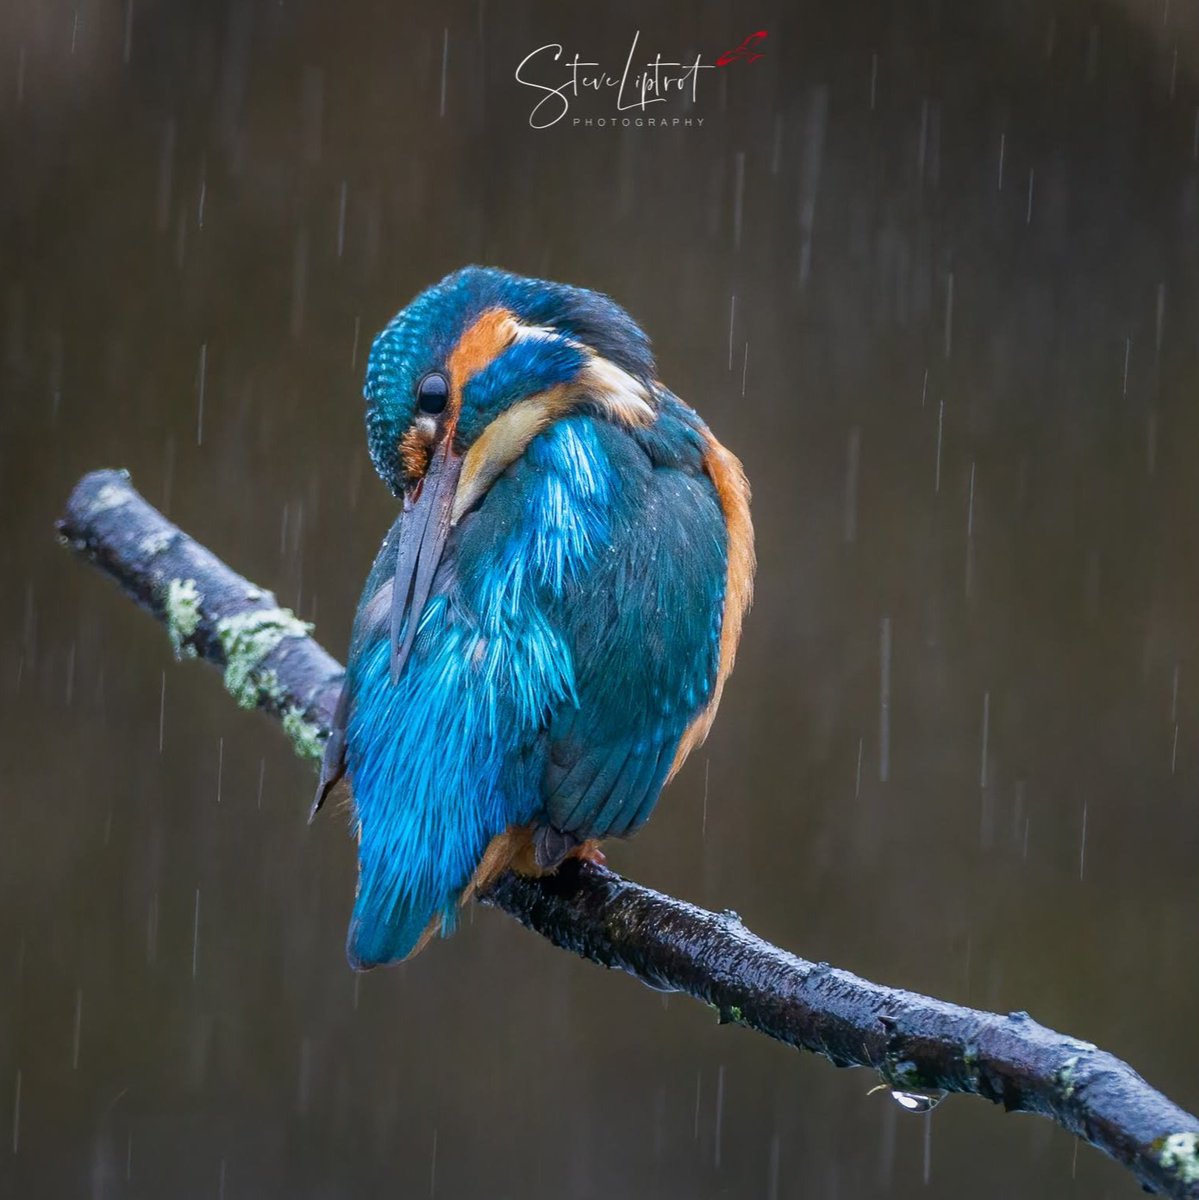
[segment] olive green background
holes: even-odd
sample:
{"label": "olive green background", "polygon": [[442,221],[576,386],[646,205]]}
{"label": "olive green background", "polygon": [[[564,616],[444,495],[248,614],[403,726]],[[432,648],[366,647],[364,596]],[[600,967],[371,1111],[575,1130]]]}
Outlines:
{"label": "olive green background", "polygon": [[[1032,1015],[1124,1056],[1186,1107],[1199,1107],[1199,536],[1199,87],[1199,20],[1185,3],[869,3],[601,5],[166,0],[8,0],[0,11],[0,740],[0,1195],[112,1197],[1133,1197],[1137,1187],[1117,1166],[1043,1122],[953,1097],[927,1118],[903,1115],[865,1072],[840,1072],[566,955],[486,910],[409,965],[355,979],[341,953],[353,885],[353,845],[339,813],[303,824],[313,779],[266,719],[236,711],[211,669],[172,663],[162,631],[55,543],[52,522],[80,472],[125,465],[151,502],[310,621],[341,655],[360,583],[395,507],[365,458],[359,381],[370,336],[416,291],[460,264],[479,261],[602,288],[628,307],[654,338],[662,377],[743,457],[753,483],[761,565],[757,601],[716,727],[636,842],[610,848],[617,870],[706,906],[736,909],[753,929],[805,955],[956,1001]],[[516,62],[547,42],[618,69],[638,28],[643,52],[716,56],[762,27],[764,59],[703,73],[691,129],[529,128]],[[884,628],[890,636],[889,735],[880,716]],[[579,98],[571,116],[614,116],[612,96]]]}

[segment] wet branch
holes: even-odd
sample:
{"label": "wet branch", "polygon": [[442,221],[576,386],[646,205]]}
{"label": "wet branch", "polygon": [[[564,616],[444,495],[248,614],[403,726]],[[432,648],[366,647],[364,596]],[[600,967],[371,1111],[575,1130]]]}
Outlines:
{"label": "wet branch", "polygon": [[[751,934],[734,914],[714,914],[589,864],[570,866],[551,879],[533,880],[508,874],[483,898],[555,944],[602,965],[622,970],[656,988],[681,991],[716,1008],[722,1022],[738,1024],[845,1066],[869,1067],[897,1090],[969,1092],[1003,1104],[1006,1110],[1040,1113],[1124,1164],[1145,1187],[1175,1197],[1199,1200],[1199,1120],[1172,1103],[1115,1056],[1039,1025],[1023,1013],[993,1014],[872,983],[843,970],[805,961]],[[165,624],[178,654],[201,657],[224,669],[226,686],[241,706],[261,708],[281,719],[299,754],[316,758],[336,701],[343,668],[308,635],[311,629],[173,525],[138,494],[124,472],[100,471],[87,476],[75,487],[59,529],[64,541],[115,580],[136,601]]]}

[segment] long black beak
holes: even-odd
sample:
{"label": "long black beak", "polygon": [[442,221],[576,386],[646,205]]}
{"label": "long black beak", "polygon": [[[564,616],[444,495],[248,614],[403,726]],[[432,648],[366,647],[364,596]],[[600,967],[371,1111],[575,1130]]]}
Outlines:
{"label": "long black beak", "polygon": [[414,643],[422,612],[427,601],[450,527],[452,506],[463,461],[451,448],[452,435],[446,434],[434,453],[425,476],[413,493],[405,496],[393,589],[390,626],[392,684],[397,682]]}

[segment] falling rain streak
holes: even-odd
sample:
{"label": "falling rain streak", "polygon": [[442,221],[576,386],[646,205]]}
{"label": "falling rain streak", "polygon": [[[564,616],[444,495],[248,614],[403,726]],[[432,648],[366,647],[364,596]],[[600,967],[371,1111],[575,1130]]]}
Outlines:
{"label": "falling rain streak", "polygon": [[934,493],[939,495],[941,482],[941,469],[944,419],[944,400],[940,399],[938,408],[934,484]]}
{"label": "falling rain streak", "polygon": [[947,279],[944,318],[944,357],[949,360],[952,350],[953,317],[954,305],[954,272],[949,272]]}
{"label": "falling rain streak", "polygon": [[82,989],[77,989],[75,1002],[72,1053],[72,1069],[77,1070],[79,1065],[82,1026],[83,1004],[83,994]]}
{"label": "falling rain streak", "polygon": [[202,445],[203,441],[205,393],[206,387],[207,365],[207,341],[201,344],[199,356],[196,385],[197,405],[197,446]]}
{"label": "falling rain streak", "polygon": [[879,778],[882,783],[888,782],[890,767],[891,668],[892,643],[891,622],[890,617],[883,617],[880,623],[880,682],[879,705]]}
{"label": "falling rain streak", "polygon": [[446,111],[448,64],[449,28],[445,27],[443,32],[440,93],[439,104],[439,116],[444,119]]}
{"label": "falling rain streak", "polygon": [[1085,872],[1085,863],[1087,832],[1088,808],[1085,800],[1082,807],[1080,844],[1079,855],[1079,880],[1083,880]]}
{"label": "falling rain streak", "polygon": [[974,512],[975,498],[976,464],[972,461],[970,469],[966,537],[965,574],[964,591],[967,598],[971,597],[973,578],[974,556]]}
{"label": "falling rain streak", "polygon": [[737,152],[734,156],[733,232],[733,247],[736,252],[741,246],[742,224],[745,178],[745,152]]}
{"label": "falling rain streak", "polygon": [[859,478],[860,460],[861,432],[860,427],[854,427],[849,433],[847,446],[844,524],[843,535],[846,543],[853,543],[857,536]]}
{"label": "falling rain streak", "polygon": [[194,981],[197,977],[198,961],[198,949],[200,922],[200,889],[196,887],[194,899],[193,929],[192,940],[191,969],[191,976]]}

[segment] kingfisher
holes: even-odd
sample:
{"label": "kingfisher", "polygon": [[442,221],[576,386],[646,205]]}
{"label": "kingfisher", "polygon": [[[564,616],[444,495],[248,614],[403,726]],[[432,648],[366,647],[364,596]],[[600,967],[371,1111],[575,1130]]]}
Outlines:
{"label": "kingfisher", "polygon": [[343,776],[349,780],[352,827],[358,839],[358,884],[347,940],[347,958],[357,971],[403,960],[454,927],[456,910],[510,869],[533,876],[553,872],[569,857],[602,861],[601,840],[634,834],[650,816],[661,790],[708,733],[733,662],[752,589],[755,562],[747,480],[739,460],[719,443],[699,416],[658,380],[648,337],[614,300],[588,289],[471,265],[418,294],[379,334],[369,355],[365,387],[368,446],[372,463],[401,506],[370,571],[354,621],[346,676],[324,756],[313,815]]}

